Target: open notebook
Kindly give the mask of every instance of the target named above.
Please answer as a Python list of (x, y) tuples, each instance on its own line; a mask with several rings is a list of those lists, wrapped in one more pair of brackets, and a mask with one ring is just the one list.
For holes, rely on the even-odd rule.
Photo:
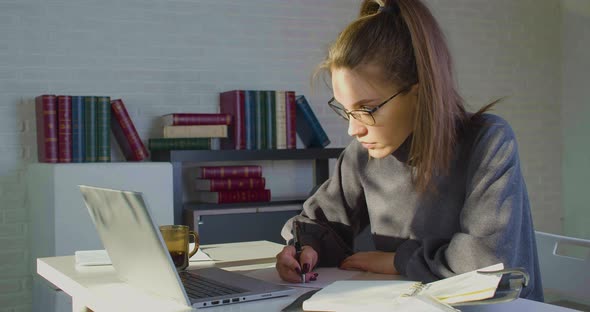
[[(316, 293), (303, 303), (303, 310), (308, 311), (356, 311), (360, 310), (375, 311), (390, 311), (395, 308), (401, 308), (405, 311), (421, 311), (425, 310), (438, 311), (456, 311), (451, 305), (456, 306), (468, 303), (483, 302), (496, 295), (496, 291), (504, 273), (502, 263), (426, 284), (409, 281), (370, 281), (348, 280), (334, 282)], [(508, 301), (516, 298), (521, 289), (517, 289), (516, 296), (504, 296), (503, 301)], [(481, 272), (494, 272), (494, 274), (485, 274)]]

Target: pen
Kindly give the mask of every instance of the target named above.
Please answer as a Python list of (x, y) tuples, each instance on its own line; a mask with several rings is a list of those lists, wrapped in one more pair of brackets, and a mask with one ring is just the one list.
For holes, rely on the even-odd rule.
[[(299, 262), (300, 256), (302, 251), (299, 236), (299, 229), (298, 224), (294, 219), (293, 224), (293, 232), (294, 246), (296, 250), (296, 254), (295, 257)], [(301, 283), (305, 283), (305, 273), (301, 272)]]

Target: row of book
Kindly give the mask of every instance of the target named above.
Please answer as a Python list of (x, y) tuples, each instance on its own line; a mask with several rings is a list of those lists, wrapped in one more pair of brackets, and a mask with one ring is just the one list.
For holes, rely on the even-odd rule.
[(330, 141), (306, 99), (303, 95), (296, 96), (294, 91), (232, 90), (220, 93), (220, 112), (231, 115), (233, 120), (232, 129), (228, 139), (221, 141), (221, 149), (251, 150), (274, 149), (296, 149), (296, 135), (297, 133), (306, 148), (316, 147), (321, 148), (327, 146)]
[(283, 149), (296, 149), (296, 135), (300, 138), (305, 148), (322, 148), (328, 145), (330, 141), (326, 133), (319, 122), (307, 100), (303, 95), (296, 96), (294, 91), (233, 90), (220, 93), (219, 107), (220, 113), (180, 113), (168, 114), (161, 117), (162, 125), (162, 138), (150, 138), (148, 144), (150, 150), (195, 150), (199, 149), (248, 150)]
[(142, 142), (121, 99), (111, 100), (109, 96), (78, 96), (45, 94), (35, 97), (36, 127), (38, 153), (38, 161), (50, 163), (111, 162), (111, 155), (110, 128), (126, 159), (130, 161), (141, 161), (148, 157), (148, 151)]
[(271, 192), (266, 187), (265, 179), (262, 174), (262, 168), (258, 165), (243, 165), (241, 166), (207, 166), (199, 167), (195, 184), (196, 196), (197, 201), (205, 203), (232, 203), (255, 202), (269, 202), (271, 199)]

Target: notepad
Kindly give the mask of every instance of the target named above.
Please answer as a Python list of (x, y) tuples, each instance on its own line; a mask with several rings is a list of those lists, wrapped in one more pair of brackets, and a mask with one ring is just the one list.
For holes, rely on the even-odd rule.
[(426, 310), (437, 311), (456, 311), (450, 305), (464, 302), (481, 300), (493, 297), (503, 274), (491, 275), (477, 273), (477, 271), (495, 271), (504, 269), (502, 263), (427, 284), (410, 281), (362, 281), (348, 280), (335, 282), (322, 289), (303, 303), (303, 310), (308, 311), (353, 311), (357, 310), (378, 311), (390, 311), (395, 308), (405, 307), (403, 310), (414, 311)]

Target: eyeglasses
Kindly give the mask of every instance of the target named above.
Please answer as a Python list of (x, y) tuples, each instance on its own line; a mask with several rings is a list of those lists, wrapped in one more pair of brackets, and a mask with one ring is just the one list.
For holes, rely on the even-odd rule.
[(375, 112), (398, 95), (404, 92), (411, 87), (406, 87), (393, 95), (387, 99), (377, 106), (369, 109), (357, 109), (349, 111), (343, 108), (343, 105), (338, 102), (334, 97), (328, 101), (328, 105), (334, 110), (334, 112), (344, 119), (349, 121), (351, 116), (355, 119), (366, 125), (371, 126), (375, 125), (375, 119), (373, 115)]

